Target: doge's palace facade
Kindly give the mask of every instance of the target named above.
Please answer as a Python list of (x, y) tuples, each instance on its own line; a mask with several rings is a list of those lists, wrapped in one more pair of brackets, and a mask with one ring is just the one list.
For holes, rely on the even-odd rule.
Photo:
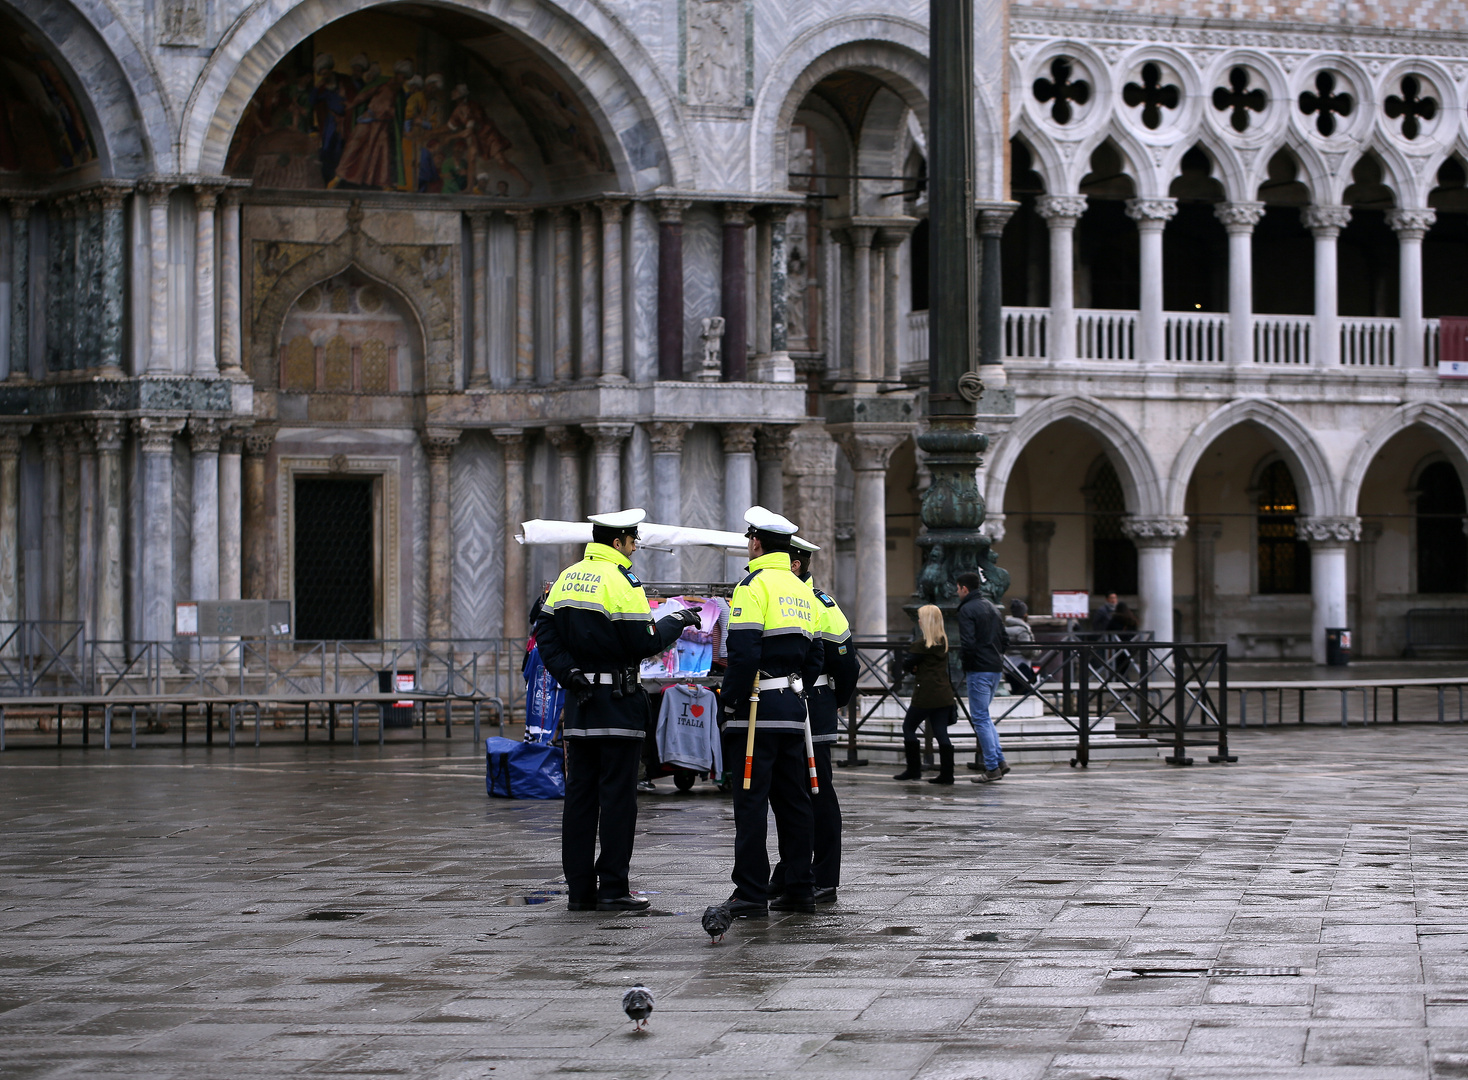
[[(0, 0), (0, 201), (0, 619), (84, 623), (89, 640), (123, 643), (171, 638), (175, 600), (245, 597), (294, 600), (297, 638), (482, 640), (522, 634), (529, 600), (568, 553), (514, 544), (517, 522), (641, 504), (659, 521), (735, 528), (750, 501), (784, 509), (825, 551), (816, 568), (866, 635), (905, 632), (924, 468), (914, 442), (926, 364), (927, 5), (743, 0), (477, 0), (429, 5), (332, 0)], [(1247, 656), (1309, 656), (1327, 626), (1357, 627), (1359, 652), (1400, 655), (1413, 610), (1467, 606), (1462, 501), (1468, 458), (1464, 384), (1438, 376), (1468, 297), (1468, 5), (1300, 4), (977, 7), (977, 207), (987, 320), (980, 422), (993, 444), (981, 478), (999, 558), (1038, 614), (1055, 588), (1119, 593), (1138, 604), (1158, 637), (1226, 639)], [(642, 576), (663, 581), (726, 581), (738, 566), (717, 552), (645, 553)]]

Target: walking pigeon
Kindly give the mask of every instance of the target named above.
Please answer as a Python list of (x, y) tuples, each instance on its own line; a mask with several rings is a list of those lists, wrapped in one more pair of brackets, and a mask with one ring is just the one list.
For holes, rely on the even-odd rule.
[(732, 912), (727, 904), (708, 906), (702, 917), (702, 928), (711, 936), (711, 943), (716, 943), (721, 940), (732, 924)]
[(647, 1019), (654, 1010), (654, 995), (646, 986), (638, 985), (630, 988), (623, 995), (622, 1004), (624, 1011), (634, 1022), (637, 1030), (645, 1030)]

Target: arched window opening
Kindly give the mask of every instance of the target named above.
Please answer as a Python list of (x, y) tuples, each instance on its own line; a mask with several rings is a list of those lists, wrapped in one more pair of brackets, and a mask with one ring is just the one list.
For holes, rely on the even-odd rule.
[(1417, 560), (1418, 594), (1468, 593), (1468, 537), (1464, 533), (1465, 497), (1461, 482), (1453, 465), (1446, 461), (1438, 461), (1425, 467), (1419, 476), (1416, 506)]
[(1308, 544), (1297, 538), (1298, 495), (1292, 474), (1284, 461), (1275, 461), (1266, 467), (1259, 478), (1257, 508), (1257, 543), (1258, 593), (1263, 594), (1297, 594), (1310, 592), (1310, 556)]
[(1397, 317), (1399, 300), (1399, 259), (1396, 235), (1386, 220), (1386, 211), (1396, 204), (1392, 190), (1384, 184), (1384, 170), (1379, 159), (1369, 152), (1357, 163), (1352, 172), (1353, 182), (1344, 192), (1343, 202), (1352, 208), (1351, 220), (1341, 233), (1338, 243), (1339, 314), (1348, 317)]
[(1219, 312), (1227, 311), (1228, 245), (1226, 230), (1215, 214), (1215, 207), (1225, 199), (1224, 188), (1213, 174), (1213, 162), (1200, 146), (1193, 146), (1181, 159), (1178, 176), (1171, 182), (1169, 194), (1178, 200), (1177, 214), (1163, 233), (1165, 275), (1163, 284), (1165, 310)]
[(1049, 304), (1049, 236), (1047, 224), (1036, 212), (1036, 199), (1045, 193), (1044, 181), (1035, 170), (1030, 148), (1021, 140), (1010, 140), (1010, 197), (1020, 205), (1006, 224), (1002, 239), (1002, 289), (1004, 305), (1014, 307), (1043, 307)]
[(1126, 213), (1126, 200), (1136, 195), (1135, 186), (1115, 145), (1107, 140), (1093, 152), (1090, 162), (1091, 171), (1081, 181), (1079, 192), (1088, 196), (1087, 208), (1076, 229), (1078, 257), (1074, 286), (1075, 307), (1133, 311), (1139, 308), (1140, 295), (1138, 234), (1136, 224)]
[(1119, 477), (1110, 460), (1103, 457), (1093, 471), (1090, 494), (1093, 574), (1093, 592), (1103, 596), (1113, 592), (1122, 595), (1135, 595), (1137, 591), (1137, 554), (1134, 542), (1123, 534), (1121, 524), (1126, 511), (1124, 495)]
[(1437, 172), (1437, 186), (1429, 193), (1428, 204), (1436, 213), (1436, 220), (1423, 242), (1423, 315), (1428, 318), (1468, 315), (1468, 173), (1461, 158), (1454, 156), (1444, 162)]

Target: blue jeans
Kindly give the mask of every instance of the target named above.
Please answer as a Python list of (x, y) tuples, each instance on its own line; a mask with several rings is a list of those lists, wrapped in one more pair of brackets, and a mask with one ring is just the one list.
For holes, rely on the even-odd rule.
[(993, 771), (1005, 762), (995, 727), (990, 716), (990, 703), (1001, 675), (996, 672), (970, 672), (966, 674), (969, 699), (970, 717), (979, 745), (985, 770)]

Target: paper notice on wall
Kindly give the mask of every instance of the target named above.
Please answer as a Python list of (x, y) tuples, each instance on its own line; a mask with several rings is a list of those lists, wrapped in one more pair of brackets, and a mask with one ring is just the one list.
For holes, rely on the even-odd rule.
[(199, 609), (196, 603), (178, 603), (176, 607), (176, 623), (175, 632), (177, 636), (197, 636), (199, 627)]
[(1054, 616), (1066, 618), (1085, 618), (1089, 616), (1089, 594), (1084, 591), (1053, 591), (1052, 596), (1052, 612)]

